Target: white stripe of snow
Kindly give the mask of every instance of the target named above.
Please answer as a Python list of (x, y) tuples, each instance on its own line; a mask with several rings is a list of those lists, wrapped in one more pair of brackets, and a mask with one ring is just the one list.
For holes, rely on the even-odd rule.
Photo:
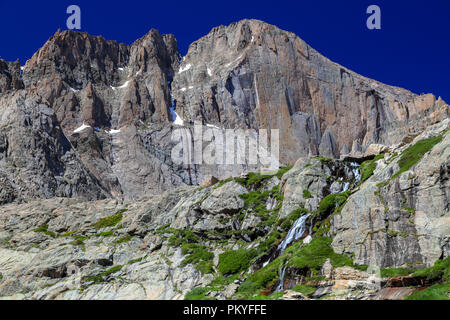
[(209, 76), (212, 76), (212, 72), (210, 68), (207, 68), (207, 72)]
[(105, 131), (109, 134), (115, 134), (120, 133), (121, 130), (119, 129), (112, 129), (109, 131)]
[(226, 63), (226, 67), (229, 67), (230, 66), (241, 59), (243, 57), (242, 53), (238, 58), (227, 64)]
[(75, 133), (77, 133), (81, 132), (87, 128), (89, 128), (92, 126), (86, 125), (83, 123), (83, 125), (73, 131)]
[(122, 86), (116, 87), (110, 86), (113, 90), (120, 89), (127, 87), (130, 81), (129, 80), (125, 82)]
[(129, 80), (127, 81), (121, 86), (118, 88), (123, 88), (127, 87), (130, 81)]
[(185, 71), (189, 70), (192, 66), (191, 64), (187, 64), (185, 67), (181, 67), (180, 65), (179, 73), (185, 72)]
[(174, 111), (174, 112), (176, 116), (176, 120), (175, 118), (174, 124), (182, 126), (184, 125), (184, 122), (182, 118)]

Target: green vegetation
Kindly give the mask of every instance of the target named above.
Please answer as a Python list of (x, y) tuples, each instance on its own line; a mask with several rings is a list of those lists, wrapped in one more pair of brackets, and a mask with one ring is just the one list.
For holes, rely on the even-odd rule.
[(256, 249), (251, 249), (247, 250), (243, 249), (228, 251), (219, 255), (219, 263), (218, 268), (221, 274), (225, 275), (234, 274), (248, 269), (252, 260), (258, 255)]
[(304, 189), (303, 192), (303, 198), (306, 199), (313, 198), (311, 193), (308, 189)]
[(265, 240), (260, 243), (257, 248), (256, 247), (258, 253), (257, 256), (263, 255), (264, 254), (269, 251), (272, 247), (277, 245), (282, 241), (283, 237), (281, 233), (277, 231), (272, 231), (274, 232), (269, 233)]
[(248, 298), (256, 293), (260, 293), (263, 289), (271, 288), (275, 285), (279, 278), (279, 271), (282, 265), (282, 259), (279, 257), (270, 263), (266, 266), (251, 274), (239, 288), (238, 291), (244, 298)]
[(303, 285), (298, 285), (292, 289), (295, 290), (293, 291), (299, 292), (306, 296), (308, 296), (315, 292), (316, 290), (316, 288), (311, 286)]
[(33, 230), (34, 232), (41, 233), (45, 234), (53, 238), (57, 238), (56, 237), (55, 233), (51, 232), (48, 231), (48, 224), (42, 224), (41, 226), (36, 229)]
[(173, 233), (168, 242), (169, 245), (175, 247), (179, 247), (183, 245), (183, 244), (192, 243), (198, 243), (201, 239), (191, 231), (189, 230), (168, 229), (165, 231), (168, 231)]
[(114, 231), (112, 229), (111, 231), (103, 232), (99, 233), (98, 236), (105, 237), (109, 237), (114, 235)]
[(222, 186), (229, 182), (234, 180), (235, 179), (231, 177), (220, 181), (214, 185), (214, 189), (220, 188)]
[(77, 246), (81, 246), (83, 252), (85, 249), (85, 245), (84, 241), (88, 239), (88, 237), (80, 235), (74, 235), (72, 236), (75, 240), (70, 243), (71, 244)]
[(334, 160), (330, 158), (320, 157), (314, 157), (317, 159), (323, 164), (325, 164), (332, 161)]
[(288, 166), (286, 167), (280, 168), (277, 173), (276, 176), (280, 179), (281, 179), (283, 175), (293, 168), (293, 166)]
[(403, 206), (402, 205), (401, 209), (404, 210), (408, 211), (409, 216), (414, 215), (416, 211), (414, 208), (411, 208)]
[(114, 243), (119, 244), (120, 244), (129, 242), (133, 237), (134, 239), (134, 236), (127, 234), (123, 236)]
[(450, 300), (450, 257), (443, 260), (437, 260), (433, 266), (416, 270), (413, 274), (413, 276), (422, 277), (426, 277), (429, 281), (440, 282), (442, 283), (437, 283), (423, 290), (416, 291), (406, 298), (408, 300)]
[(208, 251), (206, 247), (198, 244), (191, 243), (187, 243), (182, 245), (182, 253), (187, 257), (181, 262), (180, 267), (183, 267), (189, 264), (195, 264), (195, 267), (203, 274), (214, 273), (213, 264), (214, 253)]
[(291, 228), (295, 221), (305, 214), (309, 211), (303, 208), (298, 208), (290, 213), (286, 218), (279, 219), (276, 223), (276, 226), (280, 226), (282, 230), (287, 231)]
[(409, 170), (420, 161), (423, 156), (428, 152), (437, 144), (442, 141), (444, 135), (440, 135), (440, 136), (428, 138), (429, 139), (424, 139), (419, 141), (415, 144), (409, 147), (402, 153), (401, 157), (398, 162), (400, 169), (392, 178), (393, 179), (397, 177), (404, 172)]
[(248, 175), (248, 177), (246, 183), (246, 187), (250, 187), (253, 186), (257, 188), (261, 187), (262, 186), (262, 182), (271, 178), (275, 176), (275, 174), (263, 174), (250, 172)]
[(133, 259), (128, 262), (127, 264), (130, 265), (141, 262), (143, 259), (144, 258), (136, 258), (138, 259)]
[[(280, 168), (277, 172), (269, 174), (263, 174), (255, 172), (251, 172), (249, 173), (247, 178), (233, 178), (234, 180), (235, 181), (248, 188), (259, 189), (262, 185), (264, 181), (272, 178), (276, 176), (280, 179), (281, 179), (283, 175), (291, 169), (292, 169), (292, 166), (290, 166), (286, 167)], [(230, 177), (225, 183), (232, 179)]]
[(67, 232), (63, 234), (60, 235), (60, 237), (69, 237), (76, 233), (77, 231), (76, 229), (75, 231)]
[(429, 287), (423, 290), (417, 291), (416, 291), (407, 297), (406, 296), (406, 300), (450, 300), (450, 283), (446, 283), (444, 284), (436, 284)]
[(402, 276), (406, 276), (414, 272), (414, 270), (413, 269), (405, 268), (381, 268), (380, 273), (381, 271), (381, 277), (385, 278)]
[(123, 217), (123, 213), (128, 210), (126, 209), (120, 209), (115, 215), (103, 218), (99, 220), (91, 226), (98, 230), (104, 228), (116, 226), (122, 219)]
[(325, 261), (329, 258), (331, 263), (334, 267), (353, 266), (353, 262), (352, 259), (344, 255), (336, 254), (333, 250), (331, 246), (332, 239), (325, 237), (319, 237), (312, 240), (309, 244), (302, 247), (298, 250), (293, 250), (290, 254), (291, 256), (289, 260), (288, 266), (294, 266), (298, 268), (307, 268), (313, 271), (313, 273), (319, 272)]
[(377, 166), (377, 161), (381, 159), (384, 159), (384, 153), (377, 155), (374, 159), (363, 162), (360, 167), (361, 173), (361, 179), (360, 184), (361, 184), (371, 177)]
[(336, 254), (333, 250), (330, 245), (332, 241), (331, 238), (319, 237), (312, 240), (309, 244), (301, 246), (295, 244), (287, 248), (284, 253), (266, 266), (258, 270), (249, 276), (244, 283), (240, 286), (239, 291), (240, 295), (244, 298), (248, 298), (265, 290), (270, 290), (278, 282), (280, 270), (282, 266), (291, 267), (308, 270), (312, 276), (317, 276), (324, 262), (329, 258), (333, 267), (348, 266), (354, 266), (352, 259), (344, 255)]
[(240, 195), (241, 198), (244, 199), (244, 207), (247, 209), (255, 209), (258, 211), (265, 211), (265, 202), (269, 196), (271, 192), (270, 191), (266, 191), (262, 193), (261, 193), (257, 191), (250, 191), (249, 193)]
[(112, 274), (119, 272), (122, 268), (122, 266), (121, 265), (117, 265), (101, 273), (94, 276), (89, 277), (84, 281), (87, 282), (94, 282), (94, 284), (102, 283), (105, 282), (107, 277)]
[(429, 280), (437, 280), (442, 279), (447, 282), (450, 281), (450, 257), (447, 258), (443, 260), (437, 260), (433, 266), (431, 267), (420, 269), (414, 272), (413, 276), (425, 277)]
[(205, 295), (209, 292), (208, 288), (202, 287), (197, 287), (190, 291), (186, 294), (184, 300), (214, 300), (216, 299), (212, 297), (208, 297)]
[[(279, 192), (279, 186), (277, 185), (272, 188), (271, 190), (267, 190), (263, 192), (257, 191), (250, 191), (249, 193), (240, 195), (241, 198), (244, 199), (244, 208), (240, 210), (239, 217), (242, 222), (246, 214), (250, 212), (258, 217), (262, 220), (261, 224), (256, 227), (272, 226), (276, 221), (280, 209), (282, 204), (283, 196)], [(268, 211), (266, 208), (266, 202), (269, 197), (273, 198), (277, 200), (277, 206)]]
[(253, 297), (249, 297), (248, 299), (251, 300), (278, 300), (285, 294), (282, 292), (274, 292), (268, 295), (265, 295), (261, 294)]
[(347, 199), (350, 195), (350, 191), (347, 191), (343, 193), (331, 194), (322, 199), (319, 205), (317, 212), (315, 212), (315, 215), (318, 215), (320, 219), (323, 219), (327, 217), (332, 213), (339, 207), (344, 204)]

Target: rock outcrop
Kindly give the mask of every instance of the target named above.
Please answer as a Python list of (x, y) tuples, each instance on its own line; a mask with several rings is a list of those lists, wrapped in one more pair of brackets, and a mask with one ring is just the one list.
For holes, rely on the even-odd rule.
[[(330, 231), (334, 239), (332, 245), (336, 252), (344, 252), (354, 254), (355, 260), (358, 264), (375, 265), (387, 267), (413, 266), (418, 267), (432, 265), (438, 258), (445, 258), (449, 255), (450, 215), (449, 201), (450, 189), (449, 179), (450, 151), (450, 134), (447, 132), (439, 143), (430, 151), (426, 153), (417, 165), (399, 175), (394, 175), (400, 170), (399, 165), (400, 157), (395, 157), (378, 160), (378, 165), (374, 175), (361, 186), (358, 191), (351, 196), (339, 215), (333, 218)], [(430, 127), (410, 143), (413, 145), (421, 140), (448, 130), (448, 120), (440, 124)], [(407, 146), (403, 146), (398, 152), (404, 151)]]

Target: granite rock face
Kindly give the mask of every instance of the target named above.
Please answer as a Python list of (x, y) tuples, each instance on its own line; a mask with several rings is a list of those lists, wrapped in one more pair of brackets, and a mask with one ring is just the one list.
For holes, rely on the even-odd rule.
[[(54, 191), (60, 187), (35, 176), (31, 171), (20, 179), (41, 180), (40, 190), (16, 191), (24, 196), (2, 196), (9, 201), (26, 197), (81, 196), (89, 200), (111, 197), (134, 199), (141, 197), (151, 190), (158, 193), (172, 187), (192, 182), (182, 168), (173, 164), (169, 155), (173, 145), (171, 140), (172, 116), (169, 110), (172, 104), (169, 85), (173, 77), (173, 69), (178, 65), (178, 53), (174, 37), (170, 35), (160, 35), (158, 31), (153, 30), (130, 46), (81, 33), (69, 31), (58, 32), (21, 68), (19, 62), (13, 63), (0, 62), (2, 71), (0, 83), (2, 122), (0, 120), (2, 149), (10, 148), (1, 159), (5, 164), (20, 160), (47, 170), (49, 176), (61, 176), (62, 180), (71, 179), (81, 188), (90, 188), (86, 185), (96, 186), (100, 191), (83, 194), (72, 190)], [(22, 140), (22, 132), (5, 127), (28, 126), (27, 119), (8, 117), (19, 109), (25, 109), (39, 119), (32, 124), (36, 131), (51, 130), (56, 139), (49, 141), (33, 137), (37, 144), (53, 149), (54, 157), (76, 163), (86, 172), (72, 172), (77, 177), (64, 176), (58, 160), (45, 164), (37, 156), (33, 161), (26, 159), (18, 148), (28, 148), (31, 153), (36, 145), (29, 143), (18, 146), (15, 140)], [(16, 183), (11, 188), (37, 188)], [(77, 176), (87, 175), (93, 182)], [(19, 180), (10, 172), (10, 179)], [(13, 147), (17, 152), (13, 154)]]
[(24, 200), (32, 198), (75, 197), (86, 200), (110, 197), (111, 195), (81, 161), (64, 134), (56, 118), (54, 111), (43, 103), (41, 99), (27, 96), (24, 91), (17, 91), (12, 96), (0, 96), (0, 134), (1, 138), (0, 157), (0, 174), (2, 181), (2, 202), (7, 203), (13, 200)]
[[(22, 99), (35, 99), (36, 111), (53, 109), (53, 125), (59, 128), (61, 139), (66, 141), (64, 146), (81, 161), (83, 166), (107, 194), (117, 198), (139, 199), (149, 192), (160, 193), (171, 188), (188, 184), (199, 185), (205, 177), (213, 175), (221, 179), (259, 169), (246, 163), (242, 165), (179, 165), (172, 162), (171, 151), (176, 144), (171, 138), (175, 130), (182, 130), (187, 140), (192, 141), (194, 121), (200, 121), (209, 130), (240, 129), (280, 129), (280, 160), (283, 165), (293, 164), (300, 157), (319, 155), (337, 159), (342, 155), (360, 155), (371, 144), (391, 145), (400, 142), (407, 135), (414, 136), (430, 123), (437, 122), (448, 116), (448, 105), (430, 95), (417, 96), (406, 90), (388, 86), (361, 76), (326, 59), (295, 35), (257, 20), (244, 20), (230, 25), (215, 28), (207, 35), (192, 44), (186, 57), (181, 60), (174, 35), (163, 35), (153, 29), (129, 46), (84, 33), (65, 31), (55, 33), (33, 57), (21, 68), (19, 61), (12, 63), (0, 60), (0, 79), (1, 111), (8, 113), (15, 104), (22, 108)], [(184, 123), (184, 128), (172, 123), (175, 119), (174, 109)], [(4, 134), (0, 132), (0, 147), (5, 144)], [(47, 198), (53, 191), (47, 190), (40, 195)], [(88, 199), (99, 199), (99, 194), (91, 194)], [(71, 194), (67, 191), (58, 195)]]
[[(396, 177), (394, 175), (398, 170), (398, 158), (390, 159), (381, 159), (373, 176), (362, 185), (359, 190), (351, 196), (339, 215), (335, 216), (332, 220), (330, 232), (333, 237), (332, 245), (335, 251), (340, 253), (344, 252), (354, 254), (357, 264), (375, 265), (391, 267), (410, 266), (418, 267), (432, 265), (438, 258), (446, 258), (449, 254), (450, 215), (449, 198), (450, 187), (449, 183), (450, 135), (447, 131), (442, 141), (426, 154), (416, 166)], [(437, 134), (448, 128), (448, 120), (443, 123), (430, 127), (415, 139), (412, 144), (420, 140)]]
[(448, 106), (431, 95), (418, 96), (406, 90), (389, 86), (361, 76), (327, 59), (294, 34), (257, 20), (244, 20), (230, 25), (214, 28), (209, 34), (193, 43), (175, 76), (173, 87), (173, 94), (176, 101), (178, 113), (186, 121), (198, 120), (226, 128), (280, 129), (281, 159), (284, 164), (293, 164), (300, 156), (317, 155), (338, 158), (342, 150), (350, 150), (356, 142), (364, 148), (373, 143), (392, 144), (400, 142), (406, 132), (419, 132), (430, 124), (448, 118)]

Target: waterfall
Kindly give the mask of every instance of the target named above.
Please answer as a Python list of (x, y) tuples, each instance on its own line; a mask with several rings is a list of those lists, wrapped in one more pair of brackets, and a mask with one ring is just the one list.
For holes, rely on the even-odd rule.
[[(355, 162), (350, 162), (352, 163), (344, 163), (344, 169), (345, 175), (344, 179), (345, 183), (343, 183), (342, 187), (340, 192), (345, 192), (349, 190), (350, 186), (354, 187), (361, 181), (361, 177), (360, 166), (359, 164)], [(337, 190), (336, 192), (333, 193), (337, 193)]]
[(348, 190), (350, 186), (350, 182), (345, 182), (344, 184), (341, 192), (345, 192), (348, 191)]
[(283, 290), (284, 288), (284, 282), (286, 270), (286, 266), (284, 265), (281, 267), (279, 281), (280, 281), (276, 289), (275, 288), (275, 292), (279, 292)]
[(358, 163), (354, 162), (350, 163), (350, 164), (354, 178), (355, 182), (355, 186), (356, 185), (361, 181), (361, 177), (360, 166)]
[(306, 221), (310, 214), (306, 214), (301, 217), (295, 222), (293, 226), (289, 231), (287, 235), (278, 248), (280, 250), (280, 254), (284, 253), (285, 250), (289, 244), (296, 241), (301, 237), (302, 237), (306, 230)]

